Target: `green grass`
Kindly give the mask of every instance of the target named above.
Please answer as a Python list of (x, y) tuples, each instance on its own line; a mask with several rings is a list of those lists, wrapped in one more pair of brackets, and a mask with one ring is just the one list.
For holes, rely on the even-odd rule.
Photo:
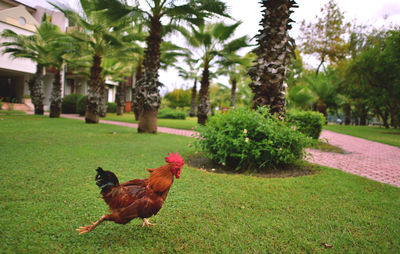
[[(197, 117), (187, 117), (186, 120), (178, 119), (158, 119), (158, 126), (180, 129), (190, 130), (194, 127), (197, 126)], [(114, 113), (107, 113), (106, 117), (101, 119), (107, 120), (124, 122), (133, 123), (138, 123), (135, 120), (133, 113), (126, 113), (121, 116), (119, 116)]]
[(18, 115), (25, 114), (27, 113), (23, 111), (13, 110), (4, 110), (0, 109), (0, 115), (13, 115), (20, 114)]
[(334, 146), (325, 141), (320, 140), (314, 144), (311, 145), (310, 148), (316, 149), (320, 150), (324, 152), (339, 153), (344, 154), (345, 152), (344, 150), (336, 146)]
[(344, 134), (362, 138), (369, 140), (394, 146), (400, 147), (400, 129), (387, 129), (379, 127), (367, 126), (357, 126), (335, 125), (325, 125), (324, 129)]
[(1, 253), (174, 253), (327, 253), (321, 242), (333, 245), (328, 253), (400, 253), (400, 189), (339, 171), (323, 167), (315, 175), (292, 178), (265, 178), (243, 175), (210, 173), (186, 166), (182, 170), (180, 179), (176, 180), (163, 207), (157, 216), (149, 220), (157, 226), (141, 229), (141, 221), (137, 219), (124, 226), (107, 221), (88, 234), (78, 235), (75, 229), (98, 218), (108, 210), (94, 181), (95, 168), (101, 166), (107, 170), (113, 170), (122, 181), (146, 176), (145, 168), (160, 166), (168, 152), (177, 151), (183, 154), (193, 154), (187, 144), (193, 141), (187, 137), (164, 134), (138, 134), (134, 129), (104, 124), (86, 124), (81, 121), (68, 119), (51, 119), (45, 116), (14, 115), (1, 117), (0, 126), (0, 219)]

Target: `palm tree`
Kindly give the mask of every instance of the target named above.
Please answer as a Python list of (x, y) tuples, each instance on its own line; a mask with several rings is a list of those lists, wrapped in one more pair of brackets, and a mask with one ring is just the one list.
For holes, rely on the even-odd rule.
[(109, 21), (104, 12), (96, 10), (94, 2), (90, 0), (80, 0), (81, 8), (82, 6), (83, 15), (81, 15), (75, 11), (64, 6), (59, 6), (51, 4), (56, 8), (65, 14), (68, 19), (78, 26), (71, 34), (75, 40), (88, 50), (92, 57), (92, 62), (90, 70), (90, 76), (88, 84), (88, 97), (85, 118), (86, 123), (98, 123), (99, 121), (101, 100), (104, 95), (105, 83), (102, 74), (102, 60), (105, 55), (112, 52), (113, 48), (124, 45), (119, 41), (116, 31), (119, 24)]
[(200, 25), (197, 29), (193, 25), (191, 28), (191, 32), (185, 31), (184, 34), (190, 45), (195, 48), (198, 48), (200, 53), (201, 63), (203, 67), (201, 82), (201, 86), (199, 94), (198, 114), (198, 123), (204, 125), (207, 119), (207, 115), (210, 109), (209, 104), (210, 67), (213, 60), (215, 60), (217, 56), (222, 56), (222, 52), (235, 51), (247, 44), (246, 43), (245, 36), (228, 42), (227, 41), (233, 34), (236, 28), (242, 23), (238, 22), (232, 25), (226, 25), (222, 23), (204, 25)]
[(2, 32), (1, 37), (8, 41), (2, 43), (0, 47), (4, 47), (2, 53), (9, 53), (12, 57), (17, 58), (25, 58), (33, 60), (36, 64), (36, 72), (34, 76), (28, 81), (31, 96), (35, 114), (43, 115), (44, 111), (44, 106), (43, 99), (44, 101), (43, 86), (43, 76), (44, 66), (45, 62), (42, 55), (46, 54), (45, 40), (42, 36), (42, 30), (40, 30), (40, 27), (37, 27), (37, 32), (30, 36), (18, 34), (11, 30), (7, 29)]
[[(143, 63), (143, 75), (136, 85), (135, 91), (137, 95), (137, 104), (141, 107), (140, 112), (138, 132), (157, 133), (157, 119), (158, 109), (160, 105), (160, 95), (158, 89), (161, 83), (158, 80), (158, 71), (160, 67), (160, 59), (161, 53), (160, 48), (163, 36), (169, 32), (179, 30), (179, 24), (182, 22), (190, 24), (201, 24), (204, 18), (213, 14), (225, 16), (226, 5), (218, 0), (184, 0), (180, 1), (170, 0), (150, 0), (146, 1), (149, 11), (140, 10), (137, 6), (131, 7), (126, 5), (125, 1), (115, 0), (95, 0), (98, 10), (107, 10), (107, 16), (114, 19), (119, 19), (122, 17), (136, 16), (140, 12), (149, 30), (149, 35), (146, 40), (146, 48)], [(169, 18), (169, 24), (163, 26), (162, 19)]]
[(196, 64), (200, 61), (197, 59), (193, 59), (192, 54), (186, 55), (184, 59), (185, 65), (189, 68), (187, 69), (184, 68), (180, 66), (176, 67), (179, 71), (179, 76), (183, 78), (185, 80), (192, 80), (194, 81), (192, 89), (191, 102), (189, 116), (193, 117), (197, 114), (195, 114), (196, 108), (197, 88), (197, 83), (199, 79), (199, 72), (200, 66), (196, 66)]
[(338, 89), (339, 86), (342, 81), (338, 77), (334, 71), (328, 68), (328, 70), (318, 75), (312, 74), (303, 77), (308, 86), (309, 90), (314, 97), (314, 105), (316, 105), (316, 109), (326, 117), (327, 117), (327, 108), (334, 108), (339, 104)]
[[(230, 106), (235, 108), (236, 104), (236, 94), (238, 79), (240, 79), (240, 75), (241, 66), (250, 67), (253, 59), (250, 55), (241, 56), (237, 55), (235, 51), (231, 52), (223, 52), (222, 59), (217, 63), (221, 65), (221, 68), (217, 72), (221, 74), (228, 75), (231, 86), (231, 93)], [(249, 45), (245, 45), (245, 40), (243, 43), (244, 47)]]
[(254, 50), (258, 58), (254, 65), (248, 72), (253, 82), (249, 85), (254, 93), (253, 104), (254, 109), (261, 106), (269, 106), (272, 114), (284, 114), (286, 102), (285, 99), (285, 88), (284, 83), (286, 70), (286, 66), (290, 60), (288, 52), (293, 50), (294, 46), (291, 44), (291, 40), (288, 34), (288, 30), (291, 29), (290, 21), (291, 23), (290, 15), (293, 11), (289, 9), (297, 6), (295, 0), (262, 0), (262, 4), (265, 9), (263, 11), (263, 20), (259, 23), (263, 26), (257, 37), (259, 46)]

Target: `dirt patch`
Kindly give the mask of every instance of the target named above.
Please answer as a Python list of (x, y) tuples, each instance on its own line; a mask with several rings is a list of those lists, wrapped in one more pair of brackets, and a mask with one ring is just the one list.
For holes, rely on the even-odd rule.
[(303, 161), (298, 162), (292, 165), (287, 166), (280, 168), (270, 168), (260, 169), (256, 172), (240, 171), (220, 165), (213, 161), (209, 159), (203, 154), (194, 154), (186, 157), (185, 163), (191, 167), (198, 168), (199, 170), (211, 172), (215, 173), (230, 174), (237, 174), (248, 175), (267, 178), (275, 178), (296, 177), (317, 174), (319, 171), (319, 166)]

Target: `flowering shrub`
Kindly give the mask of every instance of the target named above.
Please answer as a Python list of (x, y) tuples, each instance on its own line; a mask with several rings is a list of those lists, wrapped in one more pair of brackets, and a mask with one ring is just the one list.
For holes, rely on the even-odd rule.
[(308, 111), (288, 111), (286, 117), (286, 121), (289, 126), (294, 127), (300, 132), (314, 139), (318, 139), (321, 133), (323, 126), (325, 122), (325, 118), (322, 114), (318, 112)]
[(197, 147), (207, 154), (208, 157), (222, 165), (226, 165), (230, 168), (238, 170), (256, 170), (269, 167), (278, 167), (292, 163), (303, 156), (304, 148), (308, 143), (308, 139), (304, 135), (285, 125), (282, 121), (271, 116), (266, 108), (261, 108), (257, 111), (251, 111), (247, 109), (240, 109), (230, 110), (222, 114), (217, 114), (208, 121), (206, 126), (202, 126), (198, 127), (199, 135), (195, 143)]

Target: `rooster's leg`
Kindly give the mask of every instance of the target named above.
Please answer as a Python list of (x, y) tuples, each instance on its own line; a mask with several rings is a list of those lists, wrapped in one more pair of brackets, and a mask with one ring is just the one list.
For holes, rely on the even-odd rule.
[(156, 224), (152, 224), (145, 218), (143, 218), (143, 222), (142, 227), (147, 226), (151, 226)]
[(92, 224), (93, 225), (89, 225), (83, 226), (78, 229), (75, 230), (81, 232), (78, 234), (82, 234), (87, 233), (91, 231), (102, 222), (107, 219), (107, 215), (103, 215), (99, 220), (95, 222), (91, 222)]

